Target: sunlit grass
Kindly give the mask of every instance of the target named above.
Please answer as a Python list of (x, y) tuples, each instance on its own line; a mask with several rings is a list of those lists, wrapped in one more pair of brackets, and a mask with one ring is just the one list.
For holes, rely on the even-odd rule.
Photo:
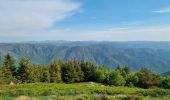
[(168, 99), (170, 96), (170, 90), (168, 89), (161, 89), (157, 88), (151, 89), (131, 88), (127, 87), (122, 87), (108, 86), (100, 84), (94, 83), (93, 84), (87, 83), (81, 83), (67, 84), (61, 83), (57, 84), (53, 83), (32, 83), (30, 84), (20, 84), (11, 86), (7, 85), (0, 85), (0, 100), (12, 100), (18, 97), (19, 96), (27, 96), (27, 98), (31, 98), (31, 100), (54, 100), (58, 99), (61, 100), (70, 100), (68, 99), (72, 98), (72, 100), (97, 100), (101, 98), (106, 98), (112, 100), (132, 100), (129, 98), (134, 98), (134, 100), (149, 100), (152, 98), (154, 98), (154, 100), (168, 100)]

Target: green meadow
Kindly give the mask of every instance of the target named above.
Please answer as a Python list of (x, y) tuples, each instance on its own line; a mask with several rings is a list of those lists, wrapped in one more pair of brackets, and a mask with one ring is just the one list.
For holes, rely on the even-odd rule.
[(119, 66), (115, 69), (109, 69), (103, 66), (98, 66), (90, 62), (80, 61), (53, 61), (47, 65), (39, 65), (31, 63), (27, 57), (22, 58), (16, 68), (13, 58), (9, 53), (4, 58), (3, 64), (0, 64), (0, 100), (170, 100), (170, 76), (165, 76), (158, 73), (153, 72), (147, 68), (143, 68), (136, 72), (130, 71), (129, 66)]
[(0, 85), (0, 100), (169, 100), (170, 96), (170, 89), (150, 88), (151, 89), (134, 88), (126, 87), (122, 87), (108, 86), (96, 83), (74, 83), (70, 84), (58, 83), (59, 84), (51, 83), (33, 83), (29, 84), (25, 84), (5, 85)]

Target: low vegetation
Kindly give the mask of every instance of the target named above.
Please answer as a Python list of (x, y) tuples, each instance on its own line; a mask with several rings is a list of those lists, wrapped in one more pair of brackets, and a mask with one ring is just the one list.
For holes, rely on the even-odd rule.
[(1, 65), (0, 70), (0, 74), (1, 84), (9, 84), (10, 82), (14, 82), (15, 84), (32, 83), (38, 82), (55, 83), (69, 83), (90, 82), (95, 82), (113, 86), (124, 86), (133, 87), (148, 88), (157, 87), (161, 88), (170, 89), (170, 77), (168, 76), (162, 76), (159, 74), (151, 72), (148, 68), (143, 68), (137, 72), (130, 72), (130, 70), (128, 66), (121, 67), (119, 64), (115, 70), (111, 69), (108, 69), (103, 66), (97, 66), (94, 64), (89, 62), (81, 61), (53, 61), (49, 64), (45, 65), (42, 65), (32, 64), (29, 59), (25, 57), (21, 58), (19, 64), (15, 64), (13, 57), (9, 54), (7, 54), (4, 58), (3, 64)]
[(31, 98), (36, 98), (42, 100), (42, 98), (45, 100), (47, 100), (51, 98), (53, 100), (59, 99), (64, 100), (69, 100), (72, 98), (76, 100), (121, 100), (144, 100), (148, 99), (149, 100), (152, 98), (158, 100), (168, 100), (168, 99), (170, 96), (170, 90), (168, 89), (161, 89), (157, 88), (149, 89), (133, 88), (125, 87), (119, 87), (102, 85), (102, 84), (87, 82), (89, 83), (74, 83), (70, 84), (58, 83), (57, 84), (53, 83), (38, 83), (20, 84), (16, 84), (12, 86), (6, 85), (1, 85), (0, 88), (1, 88), (0, 93), (1, 98), (15, 98), (19, 96), (23, 96)]
[[(13, 58), (9, 53), (4, 58), (3, 64), (1, 64), (0, 71), (0, 97), (4, 99), (5, 98), (15, 98), (22, 95), (27, 96), (30, 98), (36, 98), (41, 99), (46, 97), (51, 98), (59, 99), (64, 100), (61, 98), (75, 98), (75, 100), (82, 100), (83, 97), (86, 100), (91, 100), (92, 98), (98, 100), (110, 100), (108, 99), (115, 100), (139, 100), (155, 98), (160, 99), (158, 98), (165, 100), (170, 97), (170, 76), (162, 76), (159, 74), (151, 72), (148, 68), (143, 68), (137, 72), (131, 72), (128, 66), (122, 66), (124, 67), (118, 65), (116, 69), (108, 69), (103, 66), (97, 66), (93, 63), (82, 61), (53, 61), (49, 64), (43, 65), (32, 64), (29, 59), (25, 57), (21, 58), (20, 62), (16, 65)], [(46, 100), (48, 99), (43, 99)]]

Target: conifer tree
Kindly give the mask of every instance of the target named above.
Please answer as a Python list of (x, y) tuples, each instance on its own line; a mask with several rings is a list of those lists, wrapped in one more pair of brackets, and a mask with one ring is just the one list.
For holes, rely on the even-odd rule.
[(80, 82), (84, 80), (84, 75), (81, 69), (80, 63), (75, 61), (71, 62), (74, 64), (74, 70), (75, 74), (74, 72), (75, 80), (75, 82)]
[[(57, 83), (62, 82), (61, 73), (61, 62), (59, 61), (53, 61), (50, 65), (49, 71), (50, 73), (50, 82), (52, 82)], [(44, 74), (45, 74), (45, 73), (44, 72)], [(46, 74), (47, 74), (47, 73), (46, 72)]]
[(29, 68), (29, 78), (28, 82), (32, 83), (36, 82), (40, 82), (41, 72), (41, 68), (42, 66), (34, 64), (35, 65), (31, 65)]
[(82, 71), (79, 63), (74, 61), (67, 61), (63, 64), (62, 69), (62, 78), (64, 82), (70, 83), (83, 81), (84, 76), (83, 78), (83, 72)]
[(30, 78), (30, 60), (28, 58), (24, 57), (22, 58), (21, 59), (19, 65), (18, 71), (17, 72), (19, 80), (21, 80), (23, 83), (28, 82), (29, 82)]
[(47, 68), (43, 68), (42, 67), (41, 72), (40, 82), (50, 82), (50, 76), (49, 69)]
[(74, 76), (75, 72), (74, 67), (72, 63), (68, 61), (67, 61), (63, 64), (62, 68), (61, 72), (62, 70), (62, 80), (67, 83), (72, 83), (76, 80), (74, 80)]
[(152, 74), (151, 76), (152, 73), (149, 69), (145, 67), (146, 68), (142, 68), (137, 74), (138, 78), (139, 78), (139, 82), (138, 86), (144, 88), (149, 88), (151, 86), (152, 82)]
[(16, 71), (15, 64), (13, 57), (8, 53), (4, 58), (3, 67), (3, 74), (6, 79), (10, 82), (10, 81), (14, 80), (14, 76), (16, 75)]
[(94, 81), (95, 79), (95, 75), (96, 67), (93, 63), (82, 61), (81, 64), (81, 68), (83, 72), (84, 76), (84, 80), (85, 82)]
[(1, 65), (0, 66), (0, 84), (4, 84), (5, 81), (4, 80), (5, 78), (3, 74), (4, 73)]

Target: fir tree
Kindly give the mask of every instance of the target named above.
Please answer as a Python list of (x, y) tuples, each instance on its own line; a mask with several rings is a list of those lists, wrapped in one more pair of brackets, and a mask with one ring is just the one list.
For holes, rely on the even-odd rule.
[(18, 77), (18, 79), (22, 81), (23, 82), (29, 82), (30, 78), (30, 60), (28, 58), (24, 57), (22, 58), (21, 59), (19, 64), (18, 73), (17, 71)]
[[(59, 61), (53, 61), (50, 65), (49, 71), (50, 73), (50, 82), (54, 82), (57, 83), (62, 82), (61, 73), (61, 62)], [(46, 74), (47, 74), (47, 73), (46, 72)]]
[(15, 74), (16, 76), (16, 72), (15, 63), (13, 58), (9, 53), (4, 57), (3, 68), (3, 74), (6, 79), (10, 82), (10, 81), (14, 80)]

